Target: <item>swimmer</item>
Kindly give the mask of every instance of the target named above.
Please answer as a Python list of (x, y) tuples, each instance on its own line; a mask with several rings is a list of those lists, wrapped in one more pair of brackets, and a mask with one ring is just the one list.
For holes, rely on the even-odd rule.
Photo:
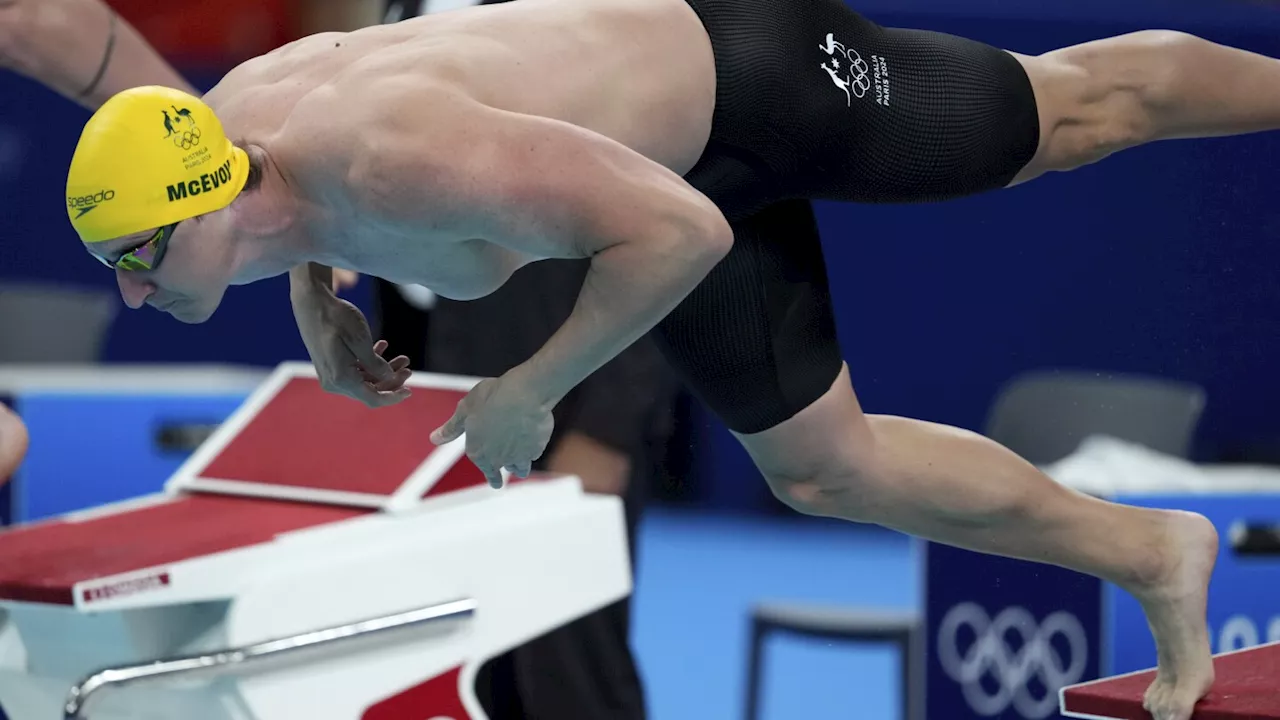
[[(238, 66), (202, 99), (159, 88), (129, 90), (109, 100), (84, 128), (69, 170), (67, 193), (71, 221), (88, 251), (113, 270), (129, 307), (154, 306), (185, 322), (203, 322), (215, 311), (227, 287), (289, 272), (300, 328), (322, 377), (345, 364), (328, 351), (350, 344), (351, 309), (334, 303), (332, 266), (431, 289), (448, 298), (469, 299), (492, 293), (520, 266), (546, 258), (590, 258), (591, 268), (572, 315), (538, 353), (506, 374), (480, 382), (431, 438), (442, 444), (465, 435), (466, 453), (494, 484), (508, 471), (522, 475), (547, 444), (557, 399), (639, 337), (650, 332), (691, 391), (735, 432), (778, 497), (800, 512), (872, 523), (971, 550), (1063, 566), (1114, 582), (1141, 601), (1156, 640), (1159, 670), (1145, 701), (1157, 720), (1186, 720), (1214, 679), (1204, 611), (1218, 541), (1213, 526), (1202, 516), (1113, 504), (1066, 489), (1008, 450), (974, 433), (909, 418), (863, 414), (842, 360), (810, 198), (854, 202), (934, 202), (991, 191), (1092, 163), (1121, 150), (1163, 139), (1228, 135), (1280, 128), (1280, 62), (1176, 32), (1142, 31), (1029, 57), (937, 32), (882, 28), (835, 0), (525, 0), (442, 13), (350, 33), (313, 35)], [(175, 137), (166, 138), (163, 111), (172, 106), (192, 111)], [(396, 382), (368, 378), (364, 388), (378, 397), (407, 391)]]

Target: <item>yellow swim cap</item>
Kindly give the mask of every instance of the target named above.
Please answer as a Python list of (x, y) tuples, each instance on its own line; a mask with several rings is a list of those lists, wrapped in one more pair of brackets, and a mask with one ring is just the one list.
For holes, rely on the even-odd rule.
[(66, 195), (69, 218), (83, 241), (91, 244), (163, 226), (227, 207), (243, 189), (250, 166), (245, 152), (231, 143), (211, 108), (192, 95), (165, 87), (151, 86), (129, 89), (114, 96), (93, 114), (82, 132), (68, 172)]

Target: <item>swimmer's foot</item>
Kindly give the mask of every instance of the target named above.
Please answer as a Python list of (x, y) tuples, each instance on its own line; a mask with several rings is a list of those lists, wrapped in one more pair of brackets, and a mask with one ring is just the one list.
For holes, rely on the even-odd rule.
[(1144, 706), (1155, 720), (1189, 720), (1198, 700), (1208, 692), (1215, 679), (1206, 619), (1207, 591), (1218, 551), (1218, 536), (1212, 524), (1202, 516), (1190, 513), (1170, 512), (1168, 538), (1171, 561), (1166, 570), (1154, 581), (1132, 591), (1143, 607), (1157, 646), (1158, 669), (1156, 678), (1145, 693)]

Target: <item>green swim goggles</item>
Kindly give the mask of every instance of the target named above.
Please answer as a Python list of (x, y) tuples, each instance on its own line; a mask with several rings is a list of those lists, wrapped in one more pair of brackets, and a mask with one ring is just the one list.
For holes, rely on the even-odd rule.
[(157, 269), (165, 253), (169, 241), (178, 223), (176, 222), (160, 228), (146, 241), (140, 245), (125, 253), (119, 258), (113, 261), (99, 255), (95, 255), (104, 265), (110, 268), (128, 271), (153, 271)]

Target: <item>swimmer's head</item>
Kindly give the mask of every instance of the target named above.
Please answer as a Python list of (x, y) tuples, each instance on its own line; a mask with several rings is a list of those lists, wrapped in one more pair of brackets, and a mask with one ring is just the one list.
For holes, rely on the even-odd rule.
[(219, 119), (200, 99), (173, 89), (150, 86), (126, 90), (107, 101), (88, 121), (77, 145), (68, 174), (66, 197), (68, 215), (87, 250), (106, 265), (115, 269), (123, 298), (132, 308), (150, 304), (185, 322), (202, 322), (210, 317), (239, 270), (227, 211), (245, 188), (251, 172), (249, 156), (226, 137)]

